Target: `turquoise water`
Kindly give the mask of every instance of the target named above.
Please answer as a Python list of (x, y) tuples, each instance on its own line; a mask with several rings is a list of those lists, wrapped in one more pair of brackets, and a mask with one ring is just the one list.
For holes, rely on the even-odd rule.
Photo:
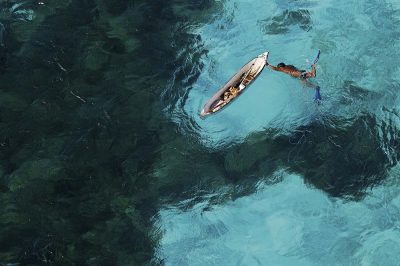
[[(314, 1), (226, 1), (220, 14), (216, 15), (211, 23), (195, 30), (201, 36), (208, 53), (201, 60), (205, 66), (198, 79), (189, 91), (186, 102), (175, 110), (173, 118), (184, 112), (191, 115), (201, 129), (202, 139), (213, 140), (212, 144), (244, 137), (250, 133), (265, 128), (274, 128), (290, 130), (313, 120), (335, 116), (351, 118), (369, 111), (377, 114), (382, 106), (389, 108), (395, 107), (397, 98), (396, 85), (398, 81), (396, 57), (398, 53), (398, 39), (399, 32), (395, 25), (399, 18), (395, 3), (380, 1), (369, 1), (364, 3), (348, 1), (325, 1), (321, 3)], [(314, 92), (310, 89), (305, 88), (297, 81), (279, 73), (272, 73), (270, 69), (265, 69), (262, 75), (246, 94), (222, 113), (203, 121), (196, 115), (207, 100), (216, 90), (220, 84), (224, 84), (245, 62), (265, 51), (270, 51), (269, 62), (275, 65), (282, 61), (296, 66), (301, 69), (308, 69), (318, 49), (322, 49), (322, 56), (318, 66), (316, 83), (321, 86), (323, 95), (326, 100), (320, 108), (312, 103)], [(360, 88), (360, 91), (350, 91), (345, 85)], [(374, 95), (367, 98), (360, 99), (359, 93)]]
[[(373, 190), (366, 198), (359, 202), (353, 202), (330, 198), (322, 192), (304, 184), (301, 178), (281, 171), (278, 175), (283, 179), (280, 183), (273, 185), (258, 184), (257, 191), (251, 195), (210, 208), (211, 203), (207, 199), (196, 204), (188, 210), (185, 202), (173, 207), (166, 208), (160, 212), (160, 225), (165, 232), (158, 255), (166, 260), (166, 265), (340, 265), (398, 265), (398, 255), (400, 251), (400, 236), (398, 219), (400, 212), (400, 194), (398, 181), (391, 180), (379, 188)], [(391, 174), (398, 176), (398, 169)]]
[[(196, 197), (163, 205), (156, 219), (156, 225), (163, 233), (156, 255), (168, 265), (399, 265), (400, 237), (398, 218), (400, 214), (397, 158), (398, 146), (399, 67), (400, 5), (398, 1), (225, 1), (222, 8), (212, 19), (210, 23), (197, 28), (195, 32), (200, 35), (207, 52), (200, 60), (204, 66), (196, 81), (187, 88), (187, 95), (167, 116), (180, 125), (185, 124), (189, 116), (193, 126), (181, 126), (181, 134), (196, 134), (203, 145), (213, 150), (224, 150), (227, 173), (234, 180), (247, 179), (249, 175), (256, 180), (249, 187), (243, 188), (243, 183), (233, 183), (205, 193), (197, 191)], [(265, 51), (270, 51), (269, 62), (275, 65), (281, 62), (294, 65), (301, 69), (308, 69), (318, 49), (322, 51), (314, 82), (320, 86), (323, 99), (321, 106), (313, 102), (314, 91), (286, 75), (266, 69), (243, 96), (224, 110), (204, 120), (197, 115), (208, 98), (248, 60)], [(282, 139), (288, 144), (269, 148)], [(204, 175), (219, 176), (207, 171)], [(377, 166), (378, 160), (385, 165)], [(205, 187), (200, 183), (196, 189)]]
[[(400, 248), (399, 217), (400, 204), (399, 165), (399, 70), (400, 4), (396, 1), (370, 0), (366, 1), (224, 0), (159, 1), (133, 0), (0, 0), (0, 265), (373, 265), (397, 265)], [(314, 91), (286, 75), (266, 69), (242, 96), (220, 112), (205, 119), (198, 117), (203, 105), (240, 67), (262, 52), (268, 51), (271, 64), (286, 63), (308, 70), (319, 48), (322, 53), (313, 82), (321, 87), (322, 105), (314, 104)]]

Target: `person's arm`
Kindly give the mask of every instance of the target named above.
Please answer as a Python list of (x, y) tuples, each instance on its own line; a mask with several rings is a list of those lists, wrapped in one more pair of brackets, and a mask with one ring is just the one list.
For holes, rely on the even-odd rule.
[(279, 68), (275, 66), (271, 65), (267, 63), (267, 66), (271, 69), (277, 71), (279, 71)]

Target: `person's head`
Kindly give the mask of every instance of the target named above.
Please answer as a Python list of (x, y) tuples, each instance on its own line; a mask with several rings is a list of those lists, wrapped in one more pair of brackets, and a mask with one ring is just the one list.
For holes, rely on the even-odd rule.
[(285, 67), (286, 65), (282, 62), (278, 64), (277, 67)]

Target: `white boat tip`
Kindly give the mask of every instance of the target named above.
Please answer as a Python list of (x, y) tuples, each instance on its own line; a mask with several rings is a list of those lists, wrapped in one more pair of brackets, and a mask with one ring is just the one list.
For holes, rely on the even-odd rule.
[(261, 57), (265, 59), (267, 59), (269, 54), (269, 52), (267, 51), (263, 53), (258, 56)]

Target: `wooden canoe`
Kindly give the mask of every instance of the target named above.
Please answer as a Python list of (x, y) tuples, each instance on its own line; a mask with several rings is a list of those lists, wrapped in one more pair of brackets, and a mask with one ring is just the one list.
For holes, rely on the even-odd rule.
[(241, 94), (257, 77), (261, 72), (265, 66), (267, 61), (268, 56), (268, 52), (266, 52), (261, 54), (249, 62), (240, 69), (226, 84), (215, 93), (205, 105), (199, 116), (203, 117), (212, 114), (220, 110), (231, 102)]

